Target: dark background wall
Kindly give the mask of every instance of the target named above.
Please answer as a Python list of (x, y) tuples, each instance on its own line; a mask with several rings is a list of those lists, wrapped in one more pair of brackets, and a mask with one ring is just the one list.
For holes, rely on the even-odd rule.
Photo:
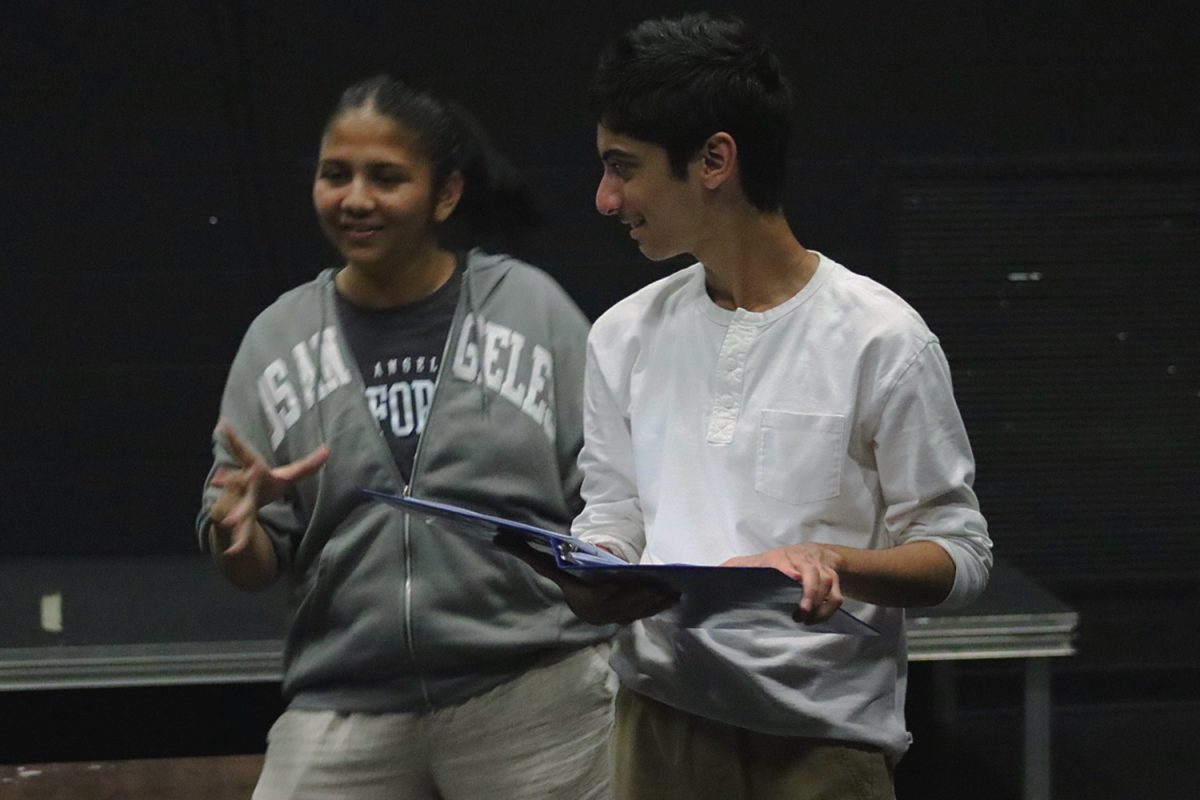
[[(1193, 618), (1200, 605), (1200, 538), (1193, 501), (1200, 464), (1200, 331), (1195, 274), (1200, 247), (1199, 31), (1185, 3), (841, 2), (723, 2), (707, 7), (733, 10), (768, 29), (797, 86), (798, 105), (787, 214), (802, 241), (895, 288), (914, 304), (944, 341), (979, 464), (977, 487), (1000, 553), (1084, 611), (1080, 656), (1066, 672), (1083, 696), (1121, 675), (1194, 699), (1200, 652)], [(600, 44), (640, 19), (704, 4), (615, 0), (609, 2), (271, 3), (214, 0), (203, 3), (29, 3), (7, 10), (0, 36), (4, 221), (0, 266), (5, 402), (0, 424), (0, 557), (184, 552), (194, 547), (191, 526), (226, 367), (250, 318), (280, 292), (336, 261), (317, 233), (308, 200), (311, 168), (323, 119), (343, 85), (382, 70), (426, 82), (470, 107), (534, 184), (550, 224), (520, 252), (555, 275), (590, 316), (679, 263), (651, 265), (591, 205), (599, 170), (583, 91)]]

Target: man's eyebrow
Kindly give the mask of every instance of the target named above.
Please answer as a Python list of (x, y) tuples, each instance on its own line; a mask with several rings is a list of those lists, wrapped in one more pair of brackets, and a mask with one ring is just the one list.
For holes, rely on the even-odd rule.
[(601, 153), (600, 157), (602, 161), (608, 161), (615, 158), (620, 160), (637, 161), (636, 155), (629, 151), (619, 148), (614, 147), (607, 149)]

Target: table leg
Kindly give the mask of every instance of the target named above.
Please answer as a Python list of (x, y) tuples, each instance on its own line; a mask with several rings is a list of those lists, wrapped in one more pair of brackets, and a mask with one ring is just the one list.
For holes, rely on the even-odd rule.
[(948, 728), (957, 721), (957, 690), (955, 672), (955, 663), (951, 661), (936, 661), (931, 664), (934, 690), (933, 707), (934, 717), (939, 726), (944, 729)]
[(1024, 800), (1049, 800), (1051, 793), (1051, 711), (1049, 658), (1030, 658), (1025, 660), (1024, 741)]

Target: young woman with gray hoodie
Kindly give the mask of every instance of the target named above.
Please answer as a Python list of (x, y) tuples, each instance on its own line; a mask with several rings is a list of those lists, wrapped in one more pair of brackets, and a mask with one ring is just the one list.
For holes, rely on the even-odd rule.
[(284, 294), (252, 323), (230, 369), (196, 532), (223, 574), (239, 587), (259, 588), (283, 575), (291, 596), (283, 688), (288, 708), (270, 731), (264, 769), (254, 797), (593, 798), (608, 794), (607, 745), (614, 685), (606, 662), (610, 628), (582, 624), (564, 606), (557, 589), (508, 554), (366, 497), (362, 488), (429, 498), (564, 531), (579, 510), (582, 381), (588, 322), (562, 289), (542, 272), (507, 255), (490, 254), (471, 245), (532, 219), (528, 197), (469, 116), (452, 104), (382, 75), (346, 89), (324, 130), (312, 194), (317, 219), (346, 263)]

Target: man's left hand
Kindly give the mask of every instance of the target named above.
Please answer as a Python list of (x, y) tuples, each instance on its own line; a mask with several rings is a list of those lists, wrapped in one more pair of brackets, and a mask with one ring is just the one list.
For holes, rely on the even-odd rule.
[(770, 550), (750, 556), (735, 557), (723, 562), (720, 566), (745, 567), (772, 567), (802, 584), (803, 594), (793, 617), (798, 623), (815, 623), (827, 621), (842, 604), (843, 598), (839, 578), (839, 570), (843, 568), (844, 557), (831, 547), (813, 543), (804, 543)]

